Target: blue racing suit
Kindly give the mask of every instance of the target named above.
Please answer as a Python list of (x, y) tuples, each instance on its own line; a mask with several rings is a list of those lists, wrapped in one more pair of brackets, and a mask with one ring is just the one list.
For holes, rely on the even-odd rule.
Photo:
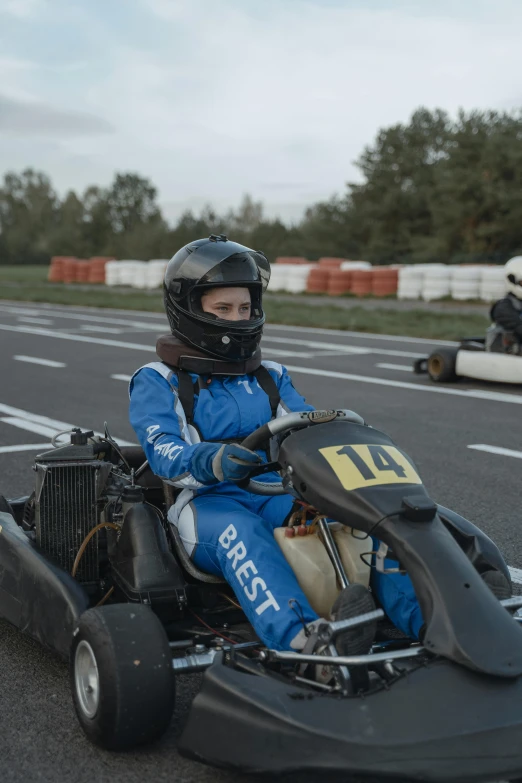
[[(177, 527), (185, 548), (197, 567), (204, 571), (224, 577), (232, 587), (244, 611), (263, 643), (275, 649), (287, 649), (302, 628), (302, 619), (308, 623), (317, 618), (273, 535), (274, 528), (281, 526), (290, 512), (293, 502), (291, 495), (265, 497), (252, 494), (230, 482), (208, 483), (212, 461), (220, 446), (220, 441), (241, 440), (272, 418), (269, 399), (253, 375), (208, 377), (194, 400), (193, 426), (188, 423), (178, 395), (178, 376), (164, 363), (154, 362), (138, 370), (130, 381), (130, 418), (153, 472), (182, 490), (168, 514), (169, 521)], [(409, 577), (398, 574), (381, 574), (372, 569), (372, 588), (392, 621), (406, 634), (416, 638), (423, 620)], [(313, 409), (295, 389), (287, 370), (276, 362), (262, 361), (278, 386), (280, 398), (277, 417), (289, 412)], [(301, 608), (301, 619), (288, 603), (295, 598)], [(279, 481), (278, 474), (271, 473), (263, 475), (263, 481)]]

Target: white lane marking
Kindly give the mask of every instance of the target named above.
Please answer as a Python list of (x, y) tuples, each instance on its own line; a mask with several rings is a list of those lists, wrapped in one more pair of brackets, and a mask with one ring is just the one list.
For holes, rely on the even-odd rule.
[(71, 334), (44, 329), (35, 328), (20, 326), (11, 326), (0, 323), (0, 330), (33, 334), (41, 336), (87, 343), (92, 344), (97, 344), (115, 347), (154, 352), (154, 347), (138, 343), (132, 343), (115, 340), (105, 339), (88, 336)]
[(517, 584), (522, 584), (522, 570), (520, 569), (508, 566), (512, 581), (513, 582)]
[[(157, 331), (161, 324), (125, 319), (106, 318), (104, 311), (96, 311), (92, 315), (86, 314), (72, 313), (52, 311), (54, 318), (62, 318), (83, 321), (96, 321), (98, 325), (101, 321), (104, 323), (128, 327), (134, 329), (139, 329)], [(20, 313), (32, 315), (45, 315), (47, 311), (36, 311), (32, 310), (28, 311), (21, 311), (17, 309), (8, 307), (0, 306), (0, 310), (12, 314), (16, 314)], [(147, 313), (135, 312), (129, 311), (129, 315), (134, 315), (139, 314), (139, 318)], [(42, 319), (43, 324), (51, 323), (53, 321)], [(165, 329), (169, 328), (164, 315), (165, 323)], [(100, 325), (95, 328), (105, 331)], [(161, 313), (156, 315), (161, 317)]]
[(268, 346), (263, 352), (264, 354), (272, 356), (285, 356), (305, 358), (313, 358), (315, 354), (307, 352), (298, 352), (290, 350), (273, 349)]
[(63, 368), (67, 366), (65, 363), (56, 361), (22, 355), (14, 355), (12, 359), (19, 361), (41, 365), (51, 367), (59, 368)]
[(412, 372), (412, 366), (408, 365), (402, 365), (390, 363), (376, 363), (376, 367), (384, 369)]
[(39, 444), (25, 444), (9, 446), (4, 446), (0, 447), (0, 454), (7, 453), (13, 453), (25, 451), (30, 451), (52, 449), (52, 443), (41, 443)]
[(303, 346), (315, 349), (324, 350), (333, 350), (338, 353), (357, 354), (363, 355), (370, 353), (373, 349), (357, 346), (350, 346), (339, 343), (335, 343), (321, 342), (288, 338), (263, 336), (262, 340), (262, 344), (275, 342), (279, 344), (297, 346)]
[(0, 309), (12, 314), (19, 315), (35, 316), (48, 315), (48, 313), (44, 312), (40, 309), (36, 309), (32, 308), (31, 309), (25, 308), (21, 306), (11, 306), (9, 307), (0, 307)]
[[(478, 390), (462, 390), (417, 383), (396, 381), (388, 379), (296, 366), (287, 365), (288, 371), (304, 374), (336, 378), (364, 383), (408, 389), (425, 393), (434, 393), (515, 404), (522, 404), (522, 395), (518, 395)], [(147, 352), (154, 353), (154, 348), (140, 343), (135, 343), (91, 337), (54, 332), (49, 330), (26, 327), (16, 327), (0, 324), (0, 330), (27, 333), (74, 341), (84, 342)]]
[[(0, 417), (0, 422), (11, 425), (20, 429), (50, 438), (52, 438), (59, 430), (50, 427), (44, 426), (28, 419), (13, 417)], [(67, 441), (67, 436), (62, 436), (64, 437), (58, 440), (63, 440)]]
[(273, 331), (271, 330), (294, 331), (314, 334), (335, 335), (353, 337), (374, 340), (372, 339), (382, 340), (437, 345), (454, 346), (460, 344), (456, 342), (433, 339), (409, 337), (396, 335), (379, 334), (363, 332), (350, 331), (312, 327), (302, 327), (285, 325), (269, 324), (264, 327), (264, 330)]
[(20, 316), (18, 318), (19, 321), (30, 323), (33, 324), (48, 325), (52, 325), (54, 320), (50, 319)]
[(401, 388), (420, 392), (444, 394), (463, 397), (515, 404), (522, 404), (522, 395), (507, 394), (474, 390), (460, 390), (398, 381), (387, 379), (326, 370), (286, 365), (287, 370), (295, 373), (337, 378), (357, 382)]
[(121, 334), (123, 330), (122, 329), (114, 328), (103, 326), (99, 326), (87, 324), (82, 324), (80, 328), (87, 331), (94, 332), (112, 334)]
[(128, 382), (131, 380), (132, 376), (123, 374), (112, 374), (110, 377), (113, 379)]
[[(21, 310), (10, 305), (6, 299), (0, 306), (0, 311), (16, 314), (23, 312), (29, 315), (51, 314), (55, 317), (90, 321), (103, 319), (103, 322), (137, 328), (155, 330), (161, 325), (148, 322), (130, 321), (128, 317), (151, 318), (161, 318), (165, 324), (165, 328), (168, 329), (164, 314), (141, 311), (121, 310), (110, 308), (92, 308), (92, 314), (62, 311), (54, 310), (52, 305), (42, 304), (42, 310)], [(277, 331), (288, 331), (292, 332), (350, 337), (365, 339), (433, 345), (456, 346), (458, 342), (433, 339), (409, 337), (397, 335), (380, 334), (313, 327), (267, 324), (264, 328), (266, 340), (266, 332)], [(129, 316), (125, 319), (107, 318), (106, 313), (114, 313)]]
[[(7, 414), (7, 416), (26, 420), (42, 425), (53, 430), (53, 434), (63, 430), (71, 430), (79, 424), (73, 425), (65, 422), (52, 419), (48, 417), (33, 413), (1, 403), (0, 404), (0, 414)], [(119, 445), (133, 446), (137, 443), (127, 441), (115, 436), (115, 439)], [(103, 433), (95, 432), (94, 435), (100, 435)]]
[(506, 448), (493, 446), (485, 444), (475, 444), (473, 445), (468, 445), (467, 448), (474, 450), (505, 456), (522, 459), (522, 451), (519, 451)]
[(275, 342), (290, 345), (300, 345), (316, 349), (321, 349), (338, 351), (339, 353), (358, 354), (362, 355), (367, 354), (378, 354), (401, 357), (412, 358), (418, 358), (420, 353), (384, 349), (355, 346), (349, 346), (344, 344), (313, 341), (263, 336), (263, 342)]

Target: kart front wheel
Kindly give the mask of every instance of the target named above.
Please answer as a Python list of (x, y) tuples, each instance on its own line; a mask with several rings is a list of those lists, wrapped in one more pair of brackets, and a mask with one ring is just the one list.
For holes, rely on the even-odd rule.
[(441, 349), (434, 352), (428, 357), (427, 364), (427, 372), (432, 381), (437, 382), (447, 382), (456, 381), (458, 377), (456, 374), (456, 367), (457, 349)]
[(80, 616), (72, 646), (70, 660), (70, 675), (74, 706), (83, 731), (92, 742), (108, 750), (121, 751), (156, 740), (166, 731), (172, 718), (175, 694), (171, 652), (166, 634), (160, 622), (152, 610), (142, 605), (116, 604), (89, 610)]

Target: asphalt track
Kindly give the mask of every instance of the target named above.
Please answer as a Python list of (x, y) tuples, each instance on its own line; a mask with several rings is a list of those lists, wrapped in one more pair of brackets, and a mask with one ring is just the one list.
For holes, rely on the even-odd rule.
[[(427, 354), (437, 341), (291, 327), (268, 326), (263, 344), (264, 357), (286, 364), (298, 389), (317, 407), (352, 408), (374, 426), (387, 432), (414, 459), (432, 497), (476, 522), (497, 541), (511, 567), (522, 570), (522, 547), (519, 532), (522, 396), (516, 388), (474, 382), (437, 386), (410, 371), (413, 358)], [(158, 314), (0, 302), (0, 492), (8, 497), (26, 494), (33, 488), (32, 457), (56, 432), (72, 425), (102, 431), (107, 420), (116, 439), (137, 442), (127, 419), (129, 376), (139, 367), (155, 358), (155, 338), (166, 331), (166, 319)], [(73, 713), (66, 668), (59, 660), (0, 621), (0, 781), (67, 781), (71, 783), (130, 783), (173, 781), (244, 781), (246, 777), (211, 769), (179, 757), (175, 743), (198, 683), (197, 678), (182, 678), (178, 686), (179, 698), (171, 730), (163, 740), (150, 749), (130, 754), (109, 754), (90, 745), (83, 737)], [(516, 580), (522, 581), (522, 572), (513, 571)]]

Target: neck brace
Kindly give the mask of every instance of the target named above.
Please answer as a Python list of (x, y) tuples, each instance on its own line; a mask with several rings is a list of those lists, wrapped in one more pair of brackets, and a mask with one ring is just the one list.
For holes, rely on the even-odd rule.
[(185, 344), (177, 337), (171, 334), (159, 336), (156, 346), (156, 353), (162, 362), (175, 369), (179, 369), (199, 375), (207, 374), (228, 375), (244, 375), (254, 372), (261, 364), (261, 349), (257, 350), (251, 358), (243, 362), (229, 362), (209, 357), (195, 347)]

